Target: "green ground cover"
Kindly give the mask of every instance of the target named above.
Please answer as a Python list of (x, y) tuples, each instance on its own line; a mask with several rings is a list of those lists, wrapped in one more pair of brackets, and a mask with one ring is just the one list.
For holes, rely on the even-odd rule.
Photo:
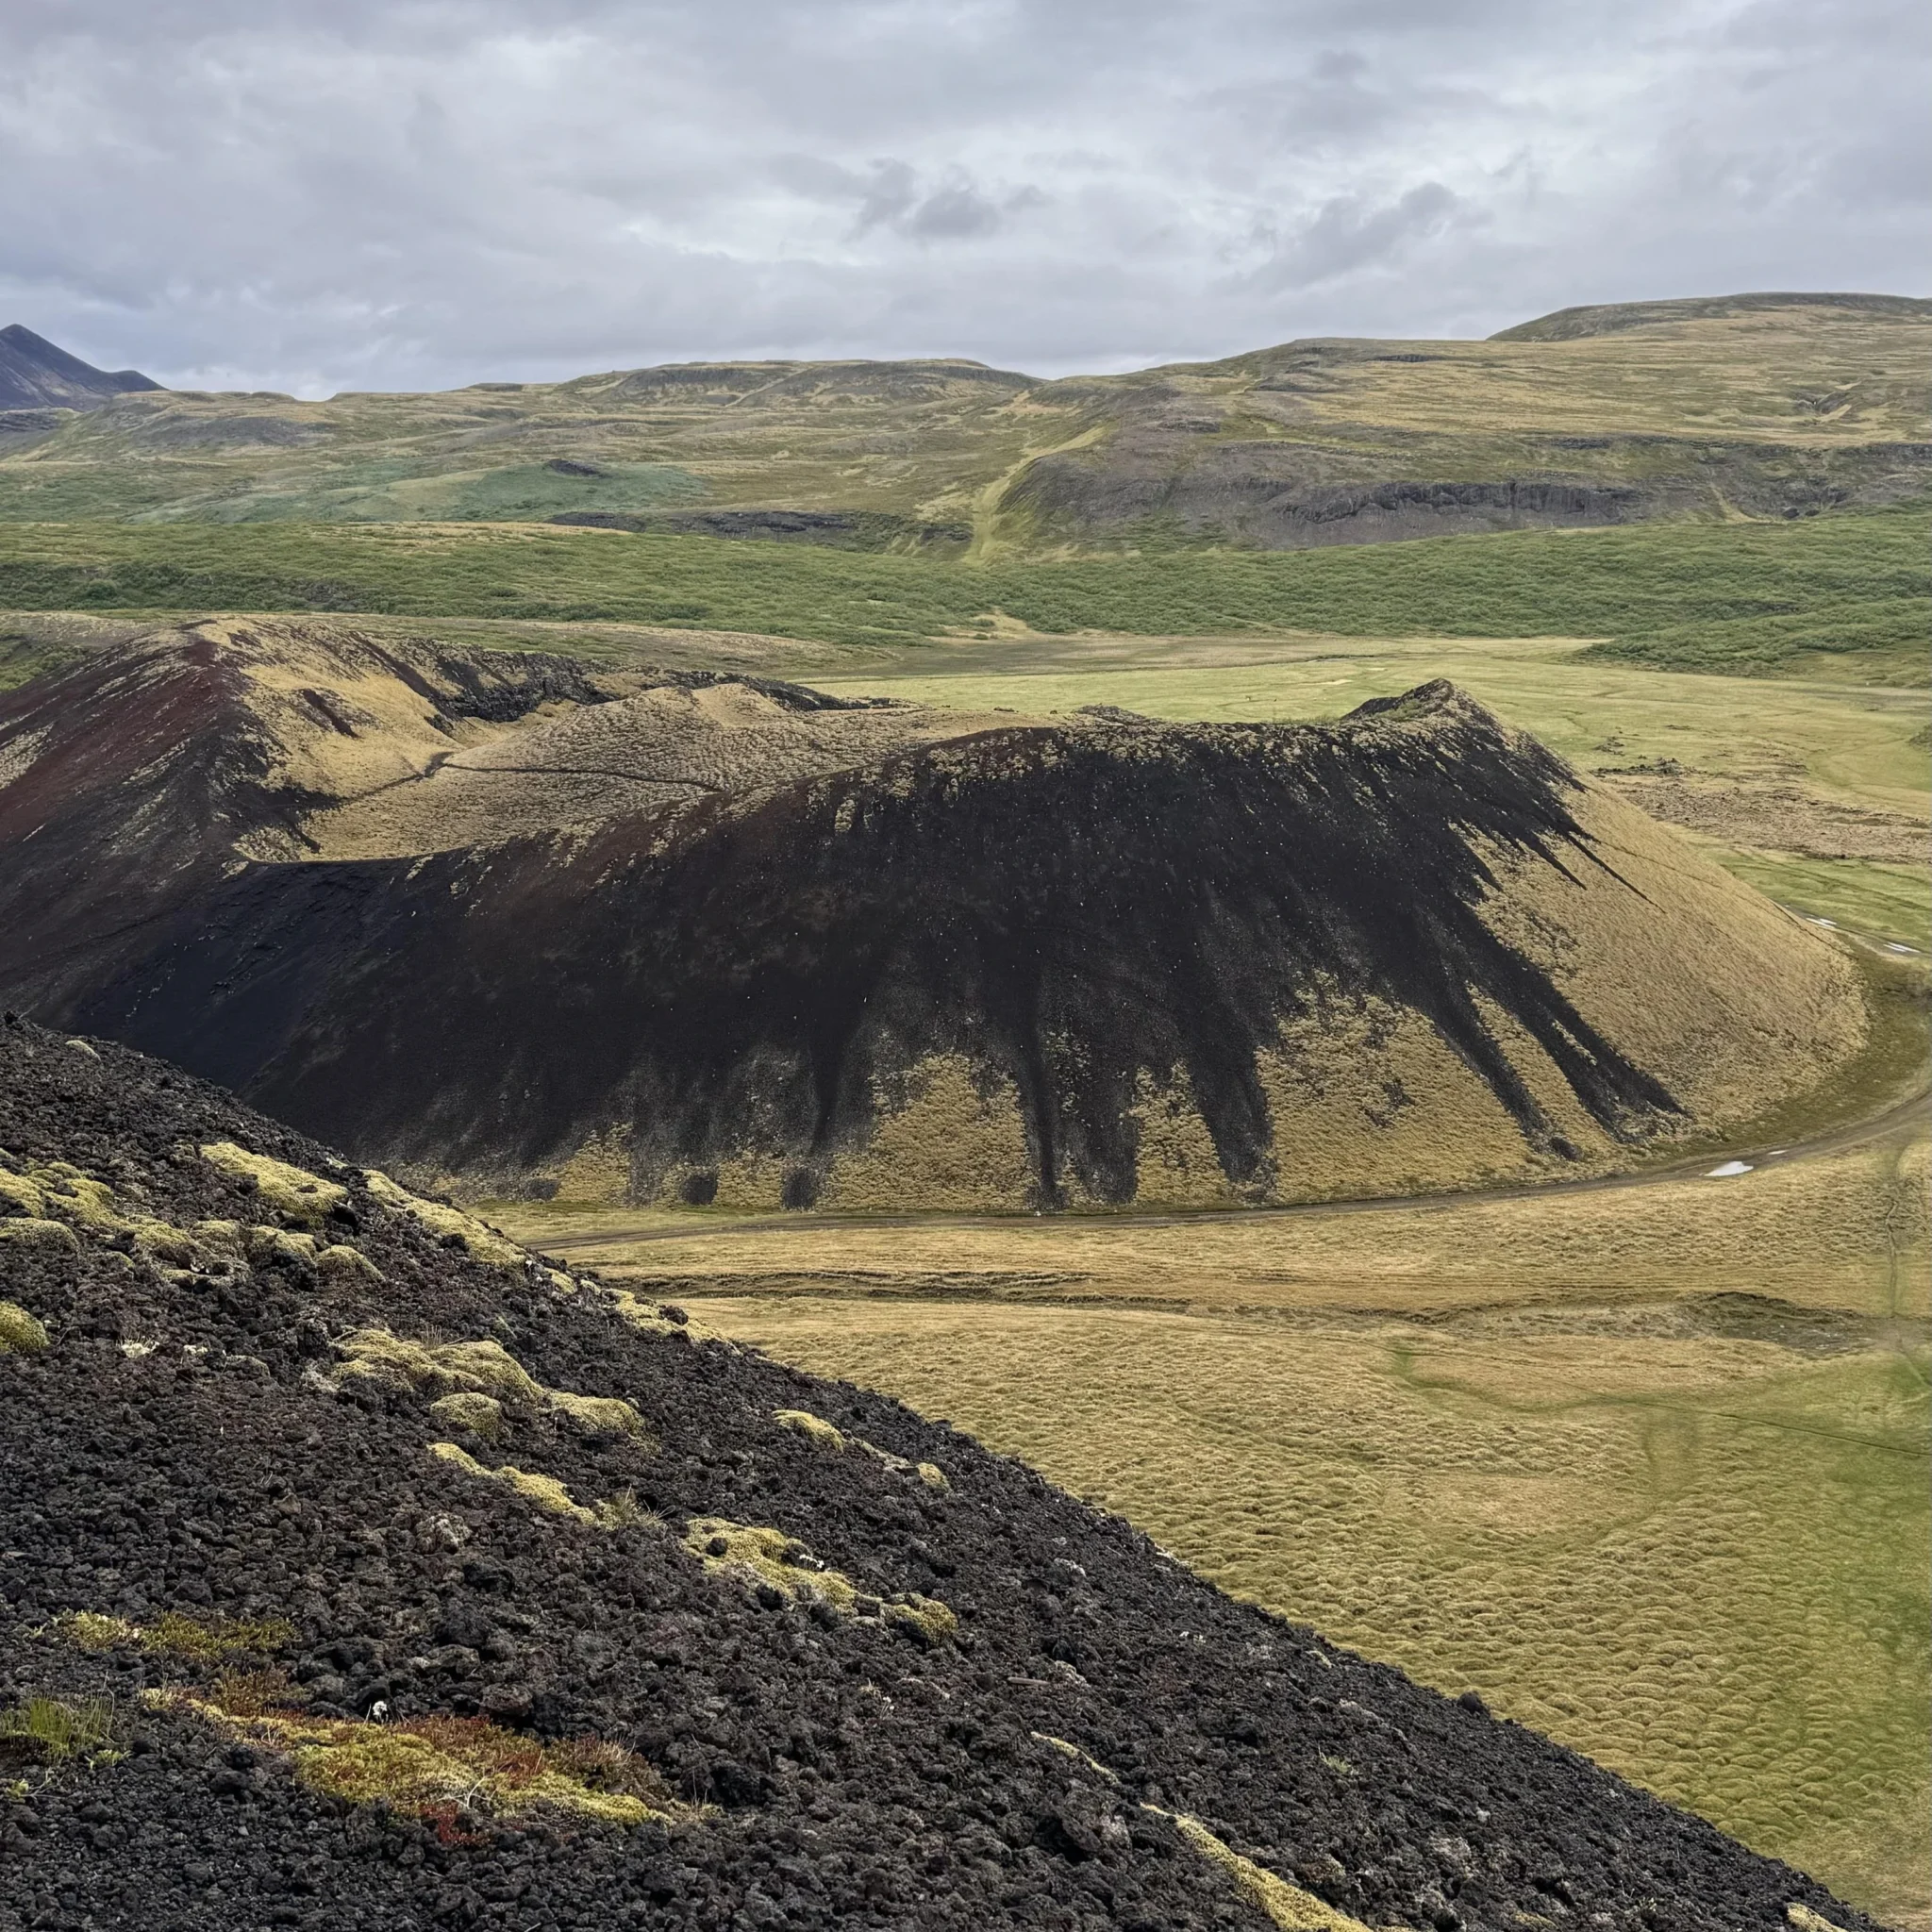
[(90, 610), (324, 610), (700, 625), (877, 647), (997, 631), (1004, 622), (1055, 636), (1089, 630), (1161, 636), (1293, 630), (1368, 636), (1565, 637), (1651, 665), (1761, 673), (1813, 664), (1841, 636), (1857, 675), (1902, 683), (1925, 680), (1926, 513), (1918, 508), (1780, 523), (1652, 524), (1595, 531), (1528, 531), (1291, 553), (1195, 552), (974, 563), (681, 536), (635, 535), (525, 525), (0, 525), (0, 608)]

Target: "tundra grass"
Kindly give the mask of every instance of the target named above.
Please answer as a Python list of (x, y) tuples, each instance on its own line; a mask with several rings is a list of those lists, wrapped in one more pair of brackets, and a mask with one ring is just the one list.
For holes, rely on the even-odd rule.
[(612, 1244), (573, 1257), (701, 1306), (710, 1324), (803, 1366), (864, 1382), (953, 1422), (1131, 1520), (1215, 1581), (1454, 1691), (1466, 1689), (1807, 1870), (1894, 1924), (1932, 1926), (1922, 1817), (1932, 1799), (1927, 1583), (1928, 1411), (1927, 1138), (1910, 1127), (1728, 1178), (1698, 1174), (1589, 1191), (1261, 1215), (743, 1224), (693, 1216), (690, 1233), (623, 1243), (620, 1209), (567, 1216), (529, 1208), (516, 1227), (530, 1240), (608, 1229)]
[[(1717, 668), (1758, 674), (1831, 650), (1840, 612), (1859, 675), (1904, 682), (1924, 681), (1925, 511), (1917, 508), (1779, 523), (1655, 524), (1595, 531), (1529, 531), (1292, 553), (1196, 552), (968, 563), (797, 546), (520, 525), (0, 525), (0, 606), (35, 609), (177, 611), (189, 609), (318, 610), (698, 625), (859, 645), (911, 644), (963, 632), (992, 635), (1002, 619), (1046, 635), (1095, 630), (1155, 636), (1293, 629), (1358, 634), (1598, 639), (1616, 651), (1642, 650), (1654, 666), (1698, 655), (1680, 640), (1713, 625), (1746, 625), (1752, 652), (1716, 652)], [(1803, 617), (1802, 634), (1775, 627)]]
[(1924, 952), (1932, 951), (1932, 874), (1925, 868), (1859, 860), (1828, 860), (1784, 855), (1720, 850), (1713, 855), (1737, 876), (1774, 899), (1814, 916), (1829, 918), (1841, 926)]
[(1497, 1710), (1557, 1737), (1901, 1924), (1924, 1922), (1928, 1883), (1923, 1834), (1928, 1787), (1928, 1424), (1924, 1350), (1865, 1345), (1819, 1354), (1789, 1340), (1601, 1331), (1553, 1318), (1501, 1332), (1479, 1316), (1432, 1324), (819, 1299), (710, 1303), (711, 1318), (792, 1362), (877, 1387), (956, 1423), (1136, 1524), (1208, 1577), (1452, 1692), (1475, 1687)]

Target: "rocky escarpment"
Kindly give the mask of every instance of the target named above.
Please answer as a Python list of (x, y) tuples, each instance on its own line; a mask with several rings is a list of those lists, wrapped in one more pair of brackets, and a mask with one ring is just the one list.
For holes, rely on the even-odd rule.
[[(1214, 1205), (1382, 1192), (1610, 1169), (1689, 1134), (1718, 1134), (1827, 1074), (1863, 1039), (1863, 1005), (1843, 954), (1442, 684), (1322, 725), (1172, 725), (1104, 711), (1045, 721), (845, 704), (734, 682), (572, 695), (565, 668), (508, 660), (488, 670), (509, 725), (453, 724), (392, 674), (334, 682), (287, 641), (271, 696), (157, 760), (144, 748), (169, 723), (152, 692), (203, 694), (244, 675), (199, 632), (177, 647), (192, 669), (162, 676), (160, 645), (137, 646), (85, 709), (66, 688), (13, 695), (18, 778), (0, 792), (0, 822), (41, 828), (0, 851), (32, 913), (0, 941), (0, 989), (39, 1014), (158, 1051), (373, 1158), (492, 1190), (797, 1208)], [(207, 806), (208, 772), (252, 774)], [(58, 755), (25, 741), (43, 716)]]
[(0, 1926), (141, 1928), (678, 1925), (1440, 1928), (1580, 1924), (1636, 1932), (1866, 1925), (1817, 1886), (1538, 1737), (1218, 1594), (1126, 1527), (893, 1404), (701, 1338), (685, 1319), (552, 1266), (154, 1060), (8, 1020), (0, 1033)]

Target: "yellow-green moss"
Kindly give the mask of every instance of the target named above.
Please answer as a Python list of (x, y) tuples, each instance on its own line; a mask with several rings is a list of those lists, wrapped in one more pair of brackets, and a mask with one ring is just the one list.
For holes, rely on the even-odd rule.
[(774, 1527), (740, 1524), (722, 1518), (695, 1518), (687, 1524), (684, 1545), (708, 1571), (752, 1588), (764, 1585), (775, 1590), (789, 1602), (824, 1602), (841, 1613), (852, 1614), (860, 1593), (849, 1578), (819, 1562), (803, 1543)]
[(0, 1166), (0, 1216), (42, 1217), (45, 1212), (42, 1190), (29, 1177)]
[(505, 1484), (546, 1513), (590, 1526), (601, 1526), (596, 1512), (576, 1503), (559, 1479), (508, 1465), (491, 1469), (483, 1465), (454, 1442), (430, 1443), (429, 1452), (469, 1476)]
[(459, 1811), (503, 1818), (546, 1808), (620, 1824), (681, 1822), (698, 1814), (673, 1800), (647, 1763), (616, 1744), (591, 1737), (547, 1744), (480, 1719), (434, 1716), (386, 1724), (349, 1720), (319, 1720), (285, 1710), (231, 1707), (215, 1699), (180, 1692), (149, 1693), (151, 1704), (196, 1716), (231, 1739), (259, 1743), (292, 1759), (298, 1782), (351, 1804), (385, 1803), (394, 1809), (454, 1826)]
[(111, 1186), (64, 1160), (30, 1166), (24, 1174), (0, 1167), (0, 1243), (77, 1249), (76, 1231), (92, 1236), (129, 1237), (138, 1252), (166, 1268), (192, 1269), (203, 1260), (199, 1230), (183, 1228), (141, 1211), (124, 1211)]
[(76, 1648), (92, 1653), (102, 1653), (119, 1645), (138, 1642), (142, 1635), (139, 1626), (125, 1619), (91, 1611), (75, 1611), (58, 1620), (58, 1628)]
[(1152, 1805), (1142, 1805), (1144, 1810), (1168, 1819), (1191, 1846), (1224, 1871), (1281, 1932), (1370, 1932), (1363, 1924), (1236, 1853), (1194, 1816), (1165, 1811)]
[(37, 1189), (42, 1206), (40, 1211), (52, 1218), (98, 1232), (124, 1232), (128, 1224), (114, 1206), (113, 1189), (67, 1161), (53, 1161), (30, 1168), (25, 1179)]
[(848, 1446), (846, 1436), (838, 1427), (823, 1418), (807, 1411), (789, 1409), (773, 1410), (773, 1420), (785, 1429), (802, 1435), (816, 1447), (828, 1453), (842, 1454)]
[(316, 1252), (315, 1262), (318, 1272), (325, 1277), (343, 1282), (380, 1283), (384, 1278), (381, 1273), (368, 1257), (351, 1244), (338, 1243), (322, 1247)]
[(882, 1598), (869, 1596), (841, 1573), (823, 1564), (801, 1541), (772, 1526), (743, 1524), (718, 1518), (694, 1518), (688, 1523), (683, 1545), (711, 1573), (753, 1590), (767, 1586), (790, 1603), (823, 1604), (841, 1615), (875, 1616), (905, 1628), (930, 1646), (947, 1641), (957, 1633), (958, 1618), (944, 1604), (911, 1592)]
[(589, 1395), (546, 1389), (543, 1395), (551, 1410), (577, 1432), (586, 1435), (619, 1434), (641, 1440), (648, 1434), (640, 1412), (623, 1398)]
[(680, 1322), (673, 1322), (660, 1306), (621, 1288), (610, 1291), (610, 1304), (618, 1315), (641, 1332), (661, 1336), (694, 1345), (702, 1341), (714, 1342), (734, 1353), (736, 1346), (717, 1331), (690, 1319)]
[(10, 1245), (77, 1250), (78, 1242), (72, 1228), (59, 1221), (37, 1217), (9, 1217), (0, 1220), (0, 1241)]
[(930, 1648), (956, 1637), (958, 1629), (958, 1616), (942, 1602), (912, 1592), (884, 1602), (882, 1613), (887, 1622), (908, 1628)]
[(204, 1143), (198, 1151), (216, 1168), (235, 1179), (253, 1179), (258, 1199), (293, 1220), (315, 1224), (348, 1200), (347, 1188), (272, 1158), (250, 1152), (231, 1141)]
[(1786, 1921), (1798, 1932), (1842, 1932), (1836, 1924), (1799, 1902), (1790, 1902), (1786, 1908)]
[(1119, 1785), (1119, 1780), (1116, 1774), (1070, 1741), (1053, 1735), (1034, 1731), (1029, 1734), (1033, 1740), (1079, 1763), (1110, 1784)]
[(912, 1474), (931, 1490), (943, 1491), (950, 1487), (943, 1471), (931, 1462), (914, 1462), (883, 1449), (862, 1438), (846, 1434), (828, 1421), (810, 1412), (791, 1409), (773, 1410), (773, 1420), (782, 1427), (801, 1435), (824, 1453), (841, 1454), (854, 1449), (876, 1461), (895, 1474)]
[(536, 1381), (506, 1348), (492, 1340), (427, 1343), (395, 1336), (388, 1329), (373, 1327), (353, 1332), (334, 1344), (345, 1359), (335, 1373), (338, 1380), (364, 1379), (401, 1391), (482, 1394), (530, 1409), (545, 1408), (582, 1434), (622, 1434), (644, 1441), (649, 1434), (640, 1411), (624, 1398), (589, 1395), (550, 1388)]
[(0, 1355), (11, 1353), (33, 1355), (44, 1352), (50, 1344), (46, 1327), (27, 1309), (11, 1301), (0, 1301)]
[(455, 1237), (474, 1258), (495, 1264), (520, 1266), (525, 1257), (523, 1249), (482, 1223), (450, 1206), (419, 1196), (376, 1170), (366, 1170), (363, 1178), (372, 1195), (389, 1208), (408, 1214), (440, 1239)]
[(140, 1632), (143, 1647), (158, 1654), (200, 1661), (211, 1661), (241, 1654), (268, 1654), (294, 1641), (295, 1629), (285, 1618), (242, 1620), (217, 1615), (195, 1615), (168, 1611)]
[(474, 1391), (461, 1391), (440, 1397), (430, 1405), (430, 1415), (447, 1426), (460, 1428), (491, 1441), (500, 1437), (504, 1427), (504, 1411), (500, 1402), (488, 1394)]

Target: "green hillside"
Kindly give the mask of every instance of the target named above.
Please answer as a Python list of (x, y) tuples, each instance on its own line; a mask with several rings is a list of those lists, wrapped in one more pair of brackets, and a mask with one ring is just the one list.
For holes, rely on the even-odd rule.
[(659, 517), (703, 508), (856, 512), (902, 520), (907, 548), (929, 526), (969, 530), (976, 555), (1217, 544), (1288, 550), (1516, 527), (1620, 525), (1659, 518), (1793, 517), (1921, 495), (1932, 485), (1932, 440), (1921, 374), (1932, 344), (1932, 304), (1900, 298), (1796, 295), (1644, 304), (1561, 313), (1487, 341), (1299, 341), (1209, 362), (1049, 382), (961, 360), (704, 364), (611, 372), (555, 384), (488, 383), (437, 395), (349, 393), (316, 402), (273, 393), (160, 392), (119, 397), (92, 412), (0, 411), (0, 521), (511, 523), (576, 514)]
[(1507, 533), (1283, 554), (1201, 551), (981, 562), (543, 525), (0, 525), (0, 608), (92, 611), (311, 610), (693, 626), (893, 648), (1021, 625), (1033, 631), (1183, 635), (1303, 630), (1370, 636), (1557, 636), (1601, 640), (1596, 650), (1658, 667), (1778, 674), (1837, 661), (1840, 675), (1896, 684), (1924, 680), (1927, 580), (1925, 511), (1912, 508), (1783, 524), (1657, 524), (1603, 531)]

